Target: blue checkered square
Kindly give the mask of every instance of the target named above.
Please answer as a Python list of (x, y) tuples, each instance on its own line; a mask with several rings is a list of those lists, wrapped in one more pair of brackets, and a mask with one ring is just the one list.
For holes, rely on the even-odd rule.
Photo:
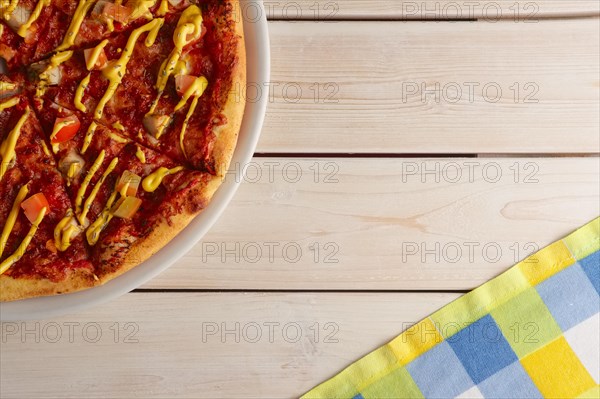
[(592, 283), (596, 290), (600, 296), (600, 251), (598, 251), (578, 262)]
[(478, 385), (479, 388), (483, 395), (488, 398), (518, 399), (529, 398), (527, 399), (542, 398), (541, 394), (529, 376), (523, 368), (520, 362), (515, 362), (496, 373)]
[(407, 369), (423, 394), (427, 398), (455, 397), (475, 385), (467, 373), (456, 355), (447, 342), (443, 342), (427, 352), (418, 357), (406, 366)]
[(488, 315), (465, 328), (447, 340), (471, 378), (475, 383), (479, 383), (503, 368), (519, 360), (511, 347), (504, 337), (499, 327), (491, 316)]
[(597, 313), (600, 300), (599, 296), (586, 274), (580, 265), (576, 264), (551, 277), (538, 285), (536, 288), (539, 294), (550, 311), (552, 315), (563, 331), (567, 330)]

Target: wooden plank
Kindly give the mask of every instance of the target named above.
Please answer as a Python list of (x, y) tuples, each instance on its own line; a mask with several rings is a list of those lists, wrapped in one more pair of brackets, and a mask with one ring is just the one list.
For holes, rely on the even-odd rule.
[[(272, 78), (269, 109), (258, 151), (270, 153), (488, 153), (598, 153), (600, 149), (600, 61), (599, 19), (547, 20), (529, 24), (509, 22), (487, 23), (443, 23), (361, 22), (320, 23), (316, 22), (270, 22), (272, 57)], [(246, 95), (250, 102), (259, 95), (267, 95), (267, 87), (257, 91), (255, 84)]]
[[(319, 20), (324, 21), (342, 19), (389, 19), (412, 20), (459, 19), (475, 19), (479, 18), (490, 21), (505, 19), (520, 21), (551, 17), (568, 17), (597, 16), (600, 12), (600, 3), (595, 0), (568, 0), (564, 1), (546, 0), (531, 2), (516, 2), (512, 0), (479, 1), (429, 0), (423, 1), (373, 0), (340, 0), (328, 1), (300, 0), (265, 0), (264, 4), (269, 19), (300, 20)], [(248, 15), (252, 15), (251, 10), (247, 10)]]
[(2, 323), (1, 370), (2, 398), (78, 398), (169, 397), (202, 398), (296, 398), (363, 355), (392, 339), (405, 328), (456, 298), (457, 294), (268, 294), (134, 293), (77, 315), (39, 322), (17, 323)]
[(598, 158), (462, 159), (309, 159), (257, 158), (242, 178), (243, 184), (228, 209), (202, 242), (167, 271), (147, 284), (145, 288), (352, 290), (406, 290), (471, 289), (483, 283), (511, 266), (537, 248), (542, 248), (600, 215), (600, 162)]

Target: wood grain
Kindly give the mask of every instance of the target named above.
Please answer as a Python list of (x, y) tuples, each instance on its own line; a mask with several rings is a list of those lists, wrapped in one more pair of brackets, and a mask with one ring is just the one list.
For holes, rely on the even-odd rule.
[(203, 241), (167, 271), (147, 284), (145, 288), (205, 289), (396, 290), (472, 289), (508, 268), (531, 252), (561, 238), (600, 214), (600, 163), (598, 158), (432, 159), (334, 159), (256, 158), (242, 178), (243, 184), (227, 210)]
[(19, 323), (2, 323), (1, 368), (0, 380), (3, 398), (117, 398), (130, 397), (153, 398), (179, 397), (190, 398), (286, 398), (297, 397), (367, 353), (390, 340), (407, 327), (456, 298), (456, 294), (276, 294), (134, 293), (77, 315), (39, 322)]
[(300, 20), (372, 19), (430, 20), (441, 19), (470, 19), (481, 18), (487, 20), (507, 19), (512, 20), (528, 20), (551, 17), (577, 17), (598, 15), (600, 11), (600, 2), (593, 0), (546, 0), (531, 2), (518, 2), (511, 0), (481, 1), (477, 2), (444, 0), (409, 1), (389, 0), (323, 0), (319, 1), (311, 0), (264, 0), (269, 19)]
[[(503, 153), (600, 153), (600, 39), (598, 18), (577, 20), (548, 20), (531, 23), (500, 22), (496, 23), (473, 22), (455, 23), (351, 22), (326, 23), (312, 22), (270, 22), (272, 57), (272, 77), (269, 109), (258, 151), (265, 153)], [(267, 95), (267, 88), (257, 89), (252, 85), (246, 96), (250, 102), (259, 95)]]

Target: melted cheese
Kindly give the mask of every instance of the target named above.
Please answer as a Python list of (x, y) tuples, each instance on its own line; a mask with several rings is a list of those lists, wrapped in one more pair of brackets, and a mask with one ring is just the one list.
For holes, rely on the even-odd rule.
[[(101, 166), (104, 160), (106, 151), (102, 150), (90, 168), (79, 189), (77, 195), (75, 203), (75, 213), (79, 216), (81, 212), (81, 208), (86, 191), (89, 184), (95, 174)], [(80, 221), (83, 225), (83, 219), (79, 218)]]
[(0, 236), (0, 257), (1, 257), (8, 241), (9, 236), (13, 228), (17, 218), (20, 206), (22, 202), (25, 198), (29, 191), (27, 185), (23, 185), (20, 189), (14, 201), (13, 205), (5, 223), (4, 227)]
[(86, 152), (90, 145), (97, 127), (98, 126), (96, 122), (92, 122), (89, 127), (85, 137), (81, 152), (83, 154)]
[(79, 217), (79, 221), (85, 221), (87, 214), (91, 208), (92, 204), (98, 193), (98, 192), (108, 176), (114, 170), (117, 165), (119, 160), (118, 158), (114, 158), (109, 165), (99, 181), (97, 182), (92, 191), (86, 200), (84, 204), (83, 209)]
[(4, 102), (0, 103), (0, 111), (16, 106), (19, 102), (20, 101), (19, 98), (15, 98), (12, 98)]
[(146, 159), (145, 154), (138, 145), (137, 148), (137, 149), (135, 154), (139, 161), (143, 164), (147, 163), (146, 162)]
[(180, 166), (170, 169), (161, 167), (149, 175), (143, 180), (142, 185), (143, 189), (147, 192), (154, 192), (160, 185), (165, 177), (169, 175), (175, 174), (185, 169), (183, 168), (185, 167)]
[(105, 39), (99, 43), (92, 51), (89, 58), (86, 62), (86, 66), (89, 71), (91, 71), (94, 67), (97, 62), (98, 58), (100, 54), (104, 48), (108, 43), (108, 39)]
[(34, 236), (40, 224), (45, 216), (47, 211), (47, 207), (43, 207), (26, 236), (13, 254), (5, 259), (0, 265), (0, 275), (4, 273), (13, 265), (25, 254), (26, 250)]
[(89, 9), (95, 2), (95, 0), (80, 0), (74, 14), (62, 43), (57, 47), (56, 51), (61, 51), (69, 48), (74, 45), (76, 37), (79, 31), (85, 17)]
[(87, 108), (85, 106), (82, 102), (83, 96), (85, 91), (88, 86), (90, 81), (91, 73), (90, 73), (81, 81), (76, 90), (74, 101), (75, 107), (79, 110), (83, 112), (87, 112)]
[(15, 151), (16, 144), (21, 132), (21, 130), (25, 122), (28, 118), (31, 112), (29, 107), (27, 107), (24, 115), (22, 115), (18, 122), (5, 139), (0, 146), (1, 165), (0, 166), (0, 181), (8, 169), (9, 165), (13, 160), (16, 156)]
[(156, 19), (132, 31), (127, 43), (119, 59), (111, 61), (108, 66), (103, 69), (103, 75), (110, 81), (107, 89), (96, 108), (94, 116), (98, 119), (102, 117), (103, 111), (106, 105), (115, 93), (123, 78), (127, 71), (127, 65), (132, 55), (136, 44), (139, 38), (143, 33), (148, 32), (145, 42), (145, 46), (149, 47), (153, 45), (160, 29), (164, 23), (164, 19)]
[(50, 0), (39, 0), (27, 21), (22, 25), (21, 25), (17, 31), (17, 34), (22, 37), (25, 38), (29, 29), (33, 23), (35, 23), (40, 16), (43, 8), (50, 5)]

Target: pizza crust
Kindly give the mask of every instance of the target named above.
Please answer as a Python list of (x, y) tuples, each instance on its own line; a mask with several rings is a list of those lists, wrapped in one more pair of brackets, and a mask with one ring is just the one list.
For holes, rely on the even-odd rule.
[[(224, 22), (225, 25), (234, 24), (234, 34), (238, 38), (235, 49), (233, 50), (235, 59), (232, 63), (230, 89), (221, 113), (224, 116), (227, 123), (221, 126), (217, 126), (212, 130), (215, 137), (215, 143), (212, 150), (212, 158), (215, 165), (215, 171), (218, 176), (225, 176), (229, 168), (232, 157), (237, 143), (239, 131), (241, 126), (246, 104), (245, 93), (247, 81), (246, 76), (247, 61), (244, 36), (243, 17), (236, 17), (230, 14), (230, 22)], [(232, 14), (240, 13), (238, 2), (234, 2), (237, 6), (232, 6)]]
[(33, 297), (54, 295), (78, 291), (93, 287), (99, 283), (94, 277), (94, 273), (86, 269), (80, 269), (71, 272), (65, 280), (58, 282), (54, 282), (47, 279), (19, 278), (13, 278), (7, 275), (0, 275), (0, 301), (13, 301)]
[[(211, 176), (211, 179), (207, 183), (194, 188), (193, 192), (188, 195), (196, 195), (196, 200), (204, 205), (196, 210), (189, 210), (175, 215), (168, 220), (163, 219), (155, 226), (150, 234), (133, 242), (124, 256), (120, 257), (116, 260), (110, 250), (101, 247), (102, 259), (100, 263), (107, 262), (111, 264), (110, 271), (105, 273), (97, 271), (98, 276), (100, 281), (99, 284), (103, 284), (121, 275), (147, 260), (166, 245), (186, 227), (190, 224), (192, 220), (204, 210), (221, 184), (222, 178), (215, 176)], [(101, 242), (96, 245), (102, 245)]]

